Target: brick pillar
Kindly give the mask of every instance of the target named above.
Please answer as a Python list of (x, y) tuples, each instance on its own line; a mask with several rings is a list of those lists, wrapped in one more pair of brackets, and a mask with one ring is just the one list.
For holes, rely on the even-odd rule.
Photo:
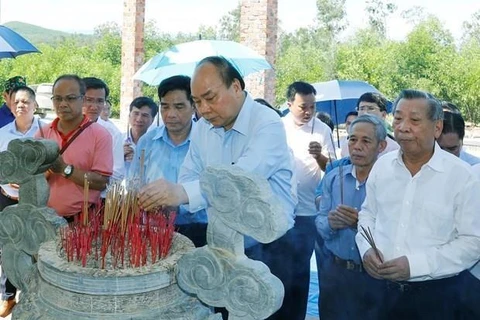
[(145, 0), (124, 0), (124, 5), (122, 33), (121, 82), (120, 113), (120, 120), (125, 126), (128, 121), (129, 107), (132, 100), (142, 94), (140, 81), (133, 80), (133, 76), (143, 63), (144, 57), (144, 35), (145, 13)]
[[(278, 26), (278, 0), (241, 0), (240, 29), (240, 42), (266, 57), (267, 60), (274, 68), (276, 51)], [(246, 77), (246, 90), (251, 93), (254, 98), (260, 97), (265, 99), (273, 105), (275, 101), (275, 73), (273, 69), (259, 72)]]

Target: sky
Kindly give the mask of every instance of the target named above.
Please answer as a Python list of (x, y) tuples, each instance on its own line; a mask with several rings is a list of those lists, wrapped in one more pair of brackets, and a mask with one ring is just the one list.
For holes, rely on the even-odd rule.
[[(65, 0), (0, 0), (0, 22), (19, 21), (33, 24), (52, 29), (70, 32), (91, 33), (95, 27), (103, 23), (113, 21), (121, 24), (123, 11), (123, 0), (83, 0), (79, 1)], [(166, 33), (189, 32), (196, 32), (200, 25), (216, 25), (219, 19), (237, 6), (239, 0), (146, 0), (146, 20), (154, 20), (159, 30)], [(400, 40), (412, 29), (400, 16), (401, 12), (414, 6), (424, 7), (426, 11), (437, 16), (457, 39), (461, 37), (463, 21), (468, 20), (474, 12), (480, 10), (480, 0), (389, 0), (397, 5), (398, 9), (395, 14), (388, 19), (387, 33), (390, 38)], [(316, 13), (316, 0), (278, 0), (280, 26), (287, 31), (293, 31), (301, 27), (313, 26)], [(366, 25), (367, 19), (364, 10), (366, 0), (346, 0), (347, 16), (349, 24), (346, 34), (352, 34), (356, 30)]]

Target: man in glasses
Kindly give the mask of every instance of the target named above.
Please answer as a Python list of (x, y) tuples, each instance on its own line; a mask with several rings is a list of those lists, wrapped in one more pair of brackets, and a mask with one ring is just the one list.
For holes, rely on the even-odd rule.
[(389, 131), (388, 124), (386, 123), (387, 109), (387, 101), (385, 97), (378, 93), (371, 92), (367, 92), (360, 96), (357, 102), (357, 106), (358, 116), (369, 114), (374, 115), (378, 117), (384, 121), (388, 133), (386, 139), (387, 143), (387, 147), (385, 149), (380, 155), (381, 156), (389, 152), (396, 150), (400, 148), (399, 144), (393, 139), (393, 137)]
[[(92, 123), (82, 112), (83, 103), (86, 92), (84, 81), (76, 75), (66, 74), (56, 79), (54, 83), (52, 101), (57, 117), (43, 132), (44, 137), (57, 142), (61, 150), (57, 160), (50, 169), (50, 174), (48, 181), (50, 188), (50, 194), (47, 206), (54, 208), (58, 215), (65, 217), (70, 222), (82, 209), (84, 199), (83, 188), (85, 175), (89, 182), (89, 205), (98, 203), (101, 191), (105, 189), (111, 175), (113, 167), (112, 144), (112, 139), (107, 130), (97, 123)], [(41, 133), (37, 132), (35, 137), (41, 137)]]
[[(100, 116), (107, 105), (107, 101), (110, 92), (106, 83), (101, 79), (93, 77), (85, 77), (83, 80), (86, 87), (86, 91), (83, 103), (83, 112), (90, 120), (99, 124), (105, 128), (112, 135), (113, 169), (112, 180), (121, 181), (125, 175), (125, 171), (123, 149), (123, 135), (113, 123), (103, 120)], [(106, 195), (102, 194), (102, 198)]]

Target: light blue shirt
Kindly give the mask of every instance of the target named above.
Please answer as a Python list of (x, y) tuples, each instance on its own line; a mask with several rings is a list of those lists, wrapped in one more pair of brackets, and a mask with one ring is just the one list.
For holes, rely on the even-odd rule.
[(16, 127), (16, 121), (13, 121), (0, 128), (0, 152), (7, 150), (8, 145), (11, 140), (30, 137), (33, 137), (35, 133), (39, 130), (39, 122), (42, 126), (44, 124), (38, 118), (34, 118), (31, 126), (29, 130), (25, 133), (19, 132)]
[[(320, 204), (320, 212), (315, 222), (317, 230), (325, 241), (325, 245), (333, 254), (342, 259), (355, 261), (358, 265), (362, 262), (356, 245), (355, 238), (357, 230), (353, 228), (348, 228), (337, 230), (333, 230), (328, 223), (328, 215), (330, 211), (334, 210), (337, 206), (341, 204), (340, 183), (340, 172), (339, 167), (336, 167), (325, 176), (323, 180), (323, 192)], [(365, 198), (366, 194), (365, 182), (359, 183), (355, 177), (354, 166), (351, 164), (343, 166), (343, 204), (356, 208), (360, 211), (361, 206)]]
[(480, 158), (477, 157), (462, 150), (460, 153), (459, 157), (464, 161), (473, 166), (474, 165), (480, 163)]
[[(195, 124), (192, 120), (192, 128), (190, 134), (184, 142), (176, 146), (170, 138), (166, 129), (164, 126), (154, 128), (143, 135), (139, 140), (136, 145), (134, 157), (132, 161), (129, 174), (131, 178), (136, 175), (138, 177), (140, 173), (140, 159), (142, 150), (145, 150), (144, 167), (144, 179), (146, 183), (152, 182), (162, 178), (174, 183), (178, 182), (179, 171), (182, 164), (188, 151), (190, 143), (190, 136)], [(204, 210), (194, 213), (189, 212), (182, 206), (176, 219), (175, 223), (179, 225), (193, 223), (207, 223), (207, 216)]]
[(224, 165), (235, 165), (248, 172), (253, 172), (267, 179), (275, 196), (282, 205), (290, 227), (294, 224), (294, 209), (297, 203), (296, 188), (296, 183), (293, 179), (293, 163), (286, 139), (285, 129), (281, 120), (274, 111), (256, 102), (247, 94), (243, 105), (232, 128), (227, 131), (222, 127), (215, 127), (204, 119), (198, 120), (196, 127), (193, 131), (189, 151), (181, 168), (179, 180), (188, 195), (190, 212), (207, 208), (207, 202), (200, 189), (199, 180), (200, 175), (207, 166)]
[[(325, 172), (325, 176), (327, 174), (335, 168), (339, 167), (340, 166), (345, 166), (351, 164), (351, 160), (349, 156), (327, 163)], [(315, 191), (315, 198), (322, 196), (323, 188), (323, 178), (318, 185)]]

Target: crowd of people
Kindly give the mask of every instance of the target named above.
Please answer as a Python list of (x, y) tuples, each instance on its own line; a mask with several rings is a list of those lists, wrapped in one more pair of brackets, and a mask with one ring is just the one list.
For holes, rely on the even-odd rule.
[[(245, 236), (245, 253), (249, 258), (262, 261), (283, 283), (285, 290), (283, 305), (268, 319), (305, 320), (310, 280), (310, 258), (315, 252), (320, 285), (319, 310), (322, 319), (480, 319), (480, 266), (475, 266), (480, 258), (480, 199), (476, 194), (480, 188), (480, 160), (462, 149), (466, 123), (454, 104), (439, 101), (429, 93), (417, 90), (403, 90), (393, 104), (393, 124), (387, 124), (387, 100), (381, 94), (369, 92), (360, 97), (355, 108), (345, 118), (347, 137), (338, 142), (341, 150), (336, 150), (328, 115), (316, 115), (315, 87), (300, 80), (289, 85), (285, 96), (289, 112), (283, 117), (263, 99), (254, 99), (245, 89), (245, 82), (235, 67), (224, 57), (211, 56), (198, 62), (192, 77), (177, 75), (164, 80), (158, 87), (159, 106), (150, 97), (137, 97), (130, 104), (128, 129), (123, 134), (110, 120), (109, 86), (101, 79), (68, 74), (57, 77), (53, 86), (52, 99), (57, 118), (47, 125), (35, 117), (35, 95), (22, 76), (5, 81), (3, 97), (5, 102), (0, 109), (0, 151), (4, 151), (12, 139), (28, 137), (54, 140), (59, 146), (59, 156), (46, 175), (50, 189), (48, 205), (69, 222), (81, 212), (84, 201), (83, 185), (86, 177), (89, 183), (89, 206), (101, 203), (108, 183), (141, 177), (138, 202), (147, 211), (160, 207), (177, 208), (176, 229), (199, 247), (207, 244), (208, 204), (200, 189), (199, 178), (206, 167), (221, 164), (235, 166), (265, 178), (282, 208), (290, 227), (287, 233), (272, 243), (264, 244)], [(15, 304), (16, 288), (2, 275), (2, 307), (0, 317), (8, 316)], [(1, 185), (0, 209), (18, 203), (18, 185)], [(224, 319), (228, 319), (228, 310), (217, 307)]]

